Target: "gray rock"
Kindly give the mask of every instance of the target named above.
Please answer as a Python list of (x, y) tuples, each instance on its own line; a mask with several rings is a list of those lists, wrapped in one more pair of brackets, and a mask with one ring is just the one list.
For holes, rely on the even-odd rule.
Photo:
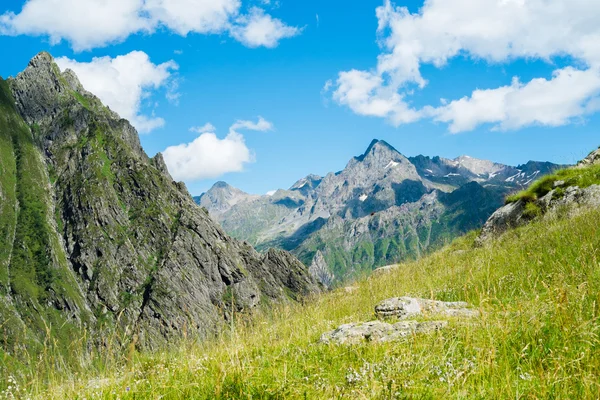
[(583, 189), (576, 186), (566, 187), (562, 196), (556, 196), (556, 189), (550, 192), (540, 200), (538, 202), (546, 212), (549, 212), (564, 207), (574, 208), (585, 207), (596, 207), (600, 206), (600, 185), (593, 185)]
[(392, 324), (379, 321), (371, 321), (373, 322), (345, 324), (332, 331), (324, 334), (320, 337), (320, 342), (326, 344), (354, 345), (367, 342), (379, 343), (396, 341), (414, 334), (425, 334), (432, 333), (446, 327), (449, 323), (446, 321), (427, 321), (423, 322), (411, 321), (402, 321)]
[(317, 251), (317, 252), (309, 269), (310, 274), (318, 281), (323, 284), (326, 288), (330, 288), (332, 285), (334, 280), (334, 276), (331, 272), (325, 260), (321, 251)]
[[(47, 196), (37, 199), (44, 215), (48, 216), (47, 258), (42, 259), (43, 265), (13, 265), (0, 254), (0, 266), (8, 265), (9, 270), (25, 269), (59, 271), (48, 275), (46, 286), (38, 288), (45, 302), (41, 303), (26, 292), (13, 294), (0, 304), (15, 304), (14, 309), (0, 310), (0, 320), (9, 317), (17, 323), (21, 320), (31, 334), (41, 339), (46, 335), (40, 324), (85, 329), (95, 345), (107, 345), (108, 338), (117, 337), (145, 348), (157, 348), (174, 343), (184, 337), (201, 339), (213, 334), (235, 313), (248, 312), (262, 303), (298, 300), (322, 290), (302, 263), (286, 251), (274, 250), (261, 254), (251, 247), (229, 237), (192, 199), (184, 185), (173, 181), (160, 154), (150, 160), (140, 146), (138, 134), (130, 124), (102, 105), (96, 97), (85, 91), (72, 71), (61, 73), (49, 54), (41, 53), (32, 60), (26, 70), (8, 82), (16, 106), (11, 117), (24, 127), (32, 127), (36, 155), (28, 160), (27, 168), (40, 170), (41, 179), (35, 182)], [(13, 137), (17, 147), (32, 143), (31, 137)], [(107, 334), (109, 329), (117, 329), (118, 335)], [(35, 314), (36, 319), (22, 317)]]
[(496, 211), (492, 215), (487, 221), (483, 227), (481, 233), (475, 242), (481, 244), (501, 234), (509, 229), (517, 227), (526, 223), (528, 219), (524, 217), (524, 213), (526, 204), (522, 199), (516, 202), (507, 204)]
[(373, 271), (373, 274), (386, 274), (391, 272), (399, 268), (399, 265), (397, 264), (392, 264), (394, 265), (389, 265), (377, 268)]
[[(564, 187), (565, 182), (558, 181), (559, 185), (555, 184), (555, 188), (539, 199), (534, 202), (539, 207), (543, 214), (542, 216), (552, 215), (559, 210), (566, 210), (572, 214), (578, 212), (581, 208), (600, 207), (600, 185), (593, 185), (583, 189), (577, 186)], [(522, 200), (505, 205), (496, 211), (488, 220), (485, 224), (479, 236), (476, 240), (476, 244), (481, 245), (498, 236), (508, 230), (525, 224), (532, 220), (531, 216), (526, 215), (525, 210), (526, 203)], [(563, 191), (558, 192), (559, 188)]]
[(565, 181), (561, 180), (559, 180), (554, 182), (553, 187), (556, 188), (561, 187), (565, 185)]
[(600, 148), (598, 148), (598, 149), (592, 152), (585, 158), (577, 164), (578, 169), (579, 168), (584, 168), (591, 165), (600, 164)]
[(475, 317), (479, 315), (479, 310), (469, 309), (467, 302), (446, 302), (424, 299), (408, 297), (400, 297), (384, 300), (375, 307), (375, 314), (380, 318), (394, 318), (405, 319), (433, 315), (437, 315), (449, 317), (459, 317), (464, 318)]

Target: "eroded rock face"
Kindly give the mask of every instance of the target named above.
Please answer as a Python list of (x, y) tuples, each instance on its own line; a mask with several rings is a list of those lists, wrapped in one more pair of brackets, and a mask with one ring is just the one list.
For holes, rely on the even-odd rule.
[(522, 225), (528, 221), (528, 219), (524, 218), (524, 214), (526, 203), (521, 200), (516, 202), (508, 204), (498, 209), (488, 220), (483, 227), (480, 235), (477, 239), (478, 244), (482, 244), (492, 238), (497, 236), (511, 228), (515, 228)]
[(557, 189), (554, 189), (538, 201), (539, 204), (545, 212), (550, 211), (563, 207), (596, 207), (600, 206), (600, 185), (593, 185), (583, 189), (576, 186), (568, 187), (564, 189), (564, 193), (560, 196), (556, 196)]
[[(105, 340), (102, 330), (113, 327), (128, 334), (126, 338), (146, 347), (158, 347), (184, 337), (204, 337), (214, 332), (229, 313), (247, 311), (255, 307), (262, 301), (279, 301), (299, 298), (322, 290), (303, 265), (287, 252), (274, 250), (261, 255), (248, 245), (232, 239), (193, 200), (182, 183), (174, 182), (168, 172), (161, 154), (151, 159), (143, 152), (135, 129), (81, 87), (74, 72), (61, 73), (49, 54), (43, 53), (34, 58), (24, 72), (7, 82), (12, 94), (10, 114), (26, 132), (20, 138), (7, 130), (0, 133), (21, 148), (31, 145), (30, 157), (22, 167), (17, 162), (15, 177), (17, 184), (39, 186), (46, 197), (37, 199), (36, 205), (47, 220), (39, 222), (45, 227), (45, 244), (51, 257), (37, 257), (38, 265), (16, 265), (14, 259), (3, 260), (0, 253), (0, 266), (8, 261), (10, 273), (26, 269), (44, 272), (44, 285), (34, 292), (9, 287), (6, 304), (16, 304), (15, 312), (3, 311), (0, 316), (32, 314), (36, 317), (23, 320), (32, 334), (41, 339), (44, 332), (28, 320), (40, 322), (52, 317), (54, 326), (72, 327), (74, 331), (86, 327), (97, 342)], [(20, 182), (20, 177), (34, 169), (42, 171), (35, 181)], [(14, 243), (13, 247), (30, 247), (31, 237), (23, 235), (25, 243)], [(21, 201), (22, 209), (35, 200), (32, 196)]]
[(449, 323), (446, 321), (427, 321), (423, 322), (411, 321), (402, 321), (392, 324), (379, 321), (370, 321), (372, 322), (361, 323), (345, 324), (330, 332), (326, 333), (321, 336), (320, 342), (326, 344), (354, 345), (366, 342), (381, 343), (395, 341), (413, 334), (421, 334), (432, 333), (446, 327)]
[[(543, 197), (533, 202), (543, 215), (551, 215), (558, 210), (565, 209), (570, 212), (576, 212), (582, 207), (600, 207), (600, 185), (593, 185), (586, 188), (582, 188), (575, 186), (564, 187), (565, 181), (557, 181), (554, 186), (555, 188), (549, 192)], [(485, 224), (479, 236), (476, 240), (476, 244), (481, 245), (509, 230), (523, 225), (532, 220), (533, 216), (526, 214), (526, 201), (521, 200), (505, 205), (496, 211), (488, 220)]]
[(467, 302), (446, 302), (424, 299), (408, 297), (400, 297), (384, 300), (375, 307), (375, 314), (380, 318), (394, 318), (405, 319), (432, 315), (436, 315), (448, 317), (474, 317), (479, 315), (478, 310), (469, 309)]
[(310, 274), (327, 288), (331, 287), (334, 281), (334, 276), (330, 271), (327, 264), (325, 259), (320, 251), (317, 252), (309, 269)]
[(578, 169), (579, 168), (584, 168), (591, 165), (600, 164), (600, 148), (592, 152), (584, 159), (577, 164)]

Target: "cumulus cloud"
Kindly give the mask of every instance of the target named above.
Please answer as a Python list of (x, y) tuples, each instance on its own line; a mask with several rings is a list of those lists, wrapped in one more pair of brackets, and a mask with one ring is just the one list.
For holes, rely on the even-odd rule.
[(227, 28), (230, 18), (238, 13), (241, 6), (241, 0), (145, 0), (143, 8), (152, 18), (176, 33), (184, 36), (191, 32), (202, 33), (218, 33), (223, 32)]
[(525, 84), (515, 78), (511, 85), (489, 90), (475, 90), (470, 97), (466, 97), (452, 102), (433, 111), (435, 120), (450, 123), (449, 130), (454, 133), (472, 130), (480, 124), (489, 123), (503, 130), (514, 129), (530, 125), (559, 126), (567, 124), (588, 114), (595, 112), (599, 110), (597, 99), (600, 92), (600, 71), (593, 69), (583, 71), (570, 67), (554, 71), (553, 79), (548, 80), (543, 78), (535, 79)]
[[(152, 91), (170, 83), (171, 75), (178, 67), (175, 62), (170, 61), (157, 65), (152, 63), (146, 53), (139, 51), (135, 51), (126, 55), (118, 56), (114, 58), (108, 57), (95, 58), (90, 62), (79, 62), (65, 57), (57, 58), (56, 62), (62, 70), (71, 69), (76, 73), (85, 89), (99, 97), (101, 101), (122, 117), (127, 119), (142, 133), (146, 133), (164, 125), (164, 120), (159, 117), (144, 115), (140, 112), (142, 100), (150, 95)], [(173, 97), (176, 93), (168, 91), (168, 95)]]
[(243, 171), (246, 164), (254, 162), (254, 155), (246, 145), (244, 137), (238, 130), (268, 131), (273, 129), (273, 125), (261, 117), (256, 123), (249, 121), (238, 121), (230, 127), (228, 135), (222, 139), (218, 138), (214, 132), (216, 128), (211, 124), (205, 124), (204, 126), (191, 129), (201, 134), (191, 143), (168, 147), (163, 153), (164, 158), (170, 173), (176, 180), (189, 181), (196, 181), (204, 179), (215, 178), (227, 173)]
[(198, 133), (202, 133), (215, 132), (216, 130), (216, 128), (210, 123), (206, 123), (206, 124), (202, 126), (192, 127), (190, 128), (190, 132)]
[(0, 33), (6, 35), (40, 35), (49, 36), (51, 43), (55, 44), (64, 39), (72, 43), (74, 49), (81, 50), (105, 45), (112, 42), (121, 41), (131, 34), (138, 32), (149, 32), (153, 27), (153, 21), (142, 15), (143, 0), (91, 0), (86, 1), (76, 0), (28, 0), (24, 5), (20, 13), (8, 12), (0, 16)]
[(276, 47), (281, 39), (295, 36), (301, 33), (302, 29), (295, 27), (288, 26), (278, 19), (276, 19), (265, 13), (262, 9), (254, 7), (251, 10), (249, 15), (240, 16), (237, 20), (237, 24), (232, 27), (230, 32), (231, 36), (248, 47), (253, 48), (263, 46), (269, 48)]
[[(331, 87), (333, 99), (341, 105), (347, 106), (357, 114), (385, 118), (395, 125), (412, 122), (426, 117), (449, 123), (452, 133), (473, 129), (481, 124), (491, 123), (502, 129), (515, 129), (532, 124), (555, 126), (565, 124), (592, 111), (597, 100), (598, 91), (595, 85), (600, 69), (600, 26), (596, 22), (600, 16), (600, 3), (583, 0), (556, 0), (550, 3), (544, 0), (427, 0), (418, 13), (410, 13), (406, 7), (397, 7), (389, 0), (385, 0), (384, 5), (377, 8), (379, 46), (382, 50), (373, 69), (342, 71)], [(474, 91), (469, 97), (444, 104), (440, 107), (415, 108), (410, 101), (411, 92), (427, 87), (428, 81), (422, 74), (422, 65), (431, 65), (441, 68), (458, 55), (492, 63), (509, 62), (519, 59), (540, 59), (550, 62), (554, 56), (569, 56), (574, 60), (572, 66), (556, 70), (551, 79), (538, 78), (523, 84), (517, 77), (509, 86)]]
[(0, 35), (35, 35), (48, 36), (52, 44), (65, 40), (70, 42), (76, 51), (88, 50), (124, 40), (130, 35), (140, 33), (151, 34), (161, 27), (180, 35), (185, 36), (190, 33), (209, 34), (218, 34), (230, 31), (232, 36), (248, 46), (253, 47), (263, 46), (275, 47), (280, 39), (293, 36), (301, 31), (297, 28), (291, 27), (265, 13), (261, 8), (252, 8), (249, 15), (240, 15), (241, 5), (241, 0), (51, 0), (27, 0), (19, 14), (9, 10), (0, 16)]
[(256, 131), (260, 131), (264, 132), (273, 130), (273, 124), (262, 117), (260, 115), (256, 123), (251, 121), (245, 120), (239, 120), (234, 123), (230, 128), (230, 132), (234, 132), (240, 130), (240, 129)]

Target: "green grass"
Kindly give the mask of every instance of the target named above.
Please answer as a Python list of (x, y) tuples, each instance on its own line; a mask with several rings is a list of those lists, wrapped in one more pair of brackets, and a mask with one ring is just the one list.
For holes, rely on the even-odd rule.
[(554, 189), (555, 182), (560, 181), (566, 182), (561, 188), (557, 189), (556, 194), (558, 196), (564, 195), (564, 187), (577, 186), (581, 188), (585, 188), (595, 184), (600, 184), (600, 165), (593, 165), (585, 168), (569, 168), (557, 171), (556, 173), (544, 177), (535, 182), (528, 188), (520, 192), (506, 198), (506, 203), (513, 203), (523, 199), (526, 202), (532, 202), (543, 197)]
[[(106, 349), (94, 354), (93, 362), (73, 370), (47, 368), (62, 363), (48, 352), (49, 360), (32, 364), (31, 370), (11, 370), (5, 365), (5, 376), (13, 376), (20, 388), (33, 397), (56, 399), (232, 399), (420, 399), (439, 398), (500, 399), (515, 398), (596, 399), (600, 395), (600, 227), (600, 210), (589, 210), (571, 219), (546, 218), (510, 232), (484, 248), (473, 248), (474, 233), (427, 257), (404, 264), (388, 275), (376, 276), (357, 282), (355, 291), (338, 290), (300, 304), (283, 305), (250, 319), (237, 317), (228, 330), (213, 340), (199, 345), (191, 340), (181, 345), (181, 350), (139, 354), (132, 351), (112, 352)], [(482, 317), (468, 321), (452, 320), (448, 328), (430, 336), (411, 336), (397, 343), (360, 345), (349, 347), (318, 344), (319, 335), (344, 323), (372, 320), (374, 305), (387, 297), (409, 295), (445, 300), (465, 300), (482, 310)]]
[[(64, 301), (76, 307), (83, 307), (84, 302), (70, 270), (57, 233), (51, 222), (55, 217), (52, 207), (52, 200), (48, 187), (50, 180), (47, 167), (35, 143), (30, 129), (14, 109), (14, 102), (7, 82), (0, 79), (0, 110), (2, 115), (0, 119), (0, 148), (3, 153), (2, 168), (7, 175), (2, 175), (2, 189), (7, 191), (8, 197), (0, 218), (0, 228), (6, 232), (0, 247), (0, 278), (10, 296), (10, 301), (2, 294), (0, 310), (0, 358), (14, 362), (8, 349), (26, 345), (30, 351), (44, 346), (34, 332), (45, 332), (49, 326), (55, 327), (53, 340), (61, 343), (60, 347), (66, 348), (72, 337), (72, 324), (66, 321), (54, 305)], [(22, 326), (23, 322), (34, 329), (27, 330)]]
[(72, 94), (75, 99), (85, 108), (88, 110), (90, 110), (90, 105), (89, 100), (79, 93), (75, 91), (72, 91)]
[(9, 130), (12, 124), (10, 109), (10, 101), (8, 89), (6, 83), (0, 77), (0, 194), (0, 238), (4, 238), (0, 242), (0, 293), (4, 294), (8, 292), (9, 284), (9, 267), (12, 250), (12, 243), (14, 236), (16, 224), (16, 201), (16, 161), (12, 138)]

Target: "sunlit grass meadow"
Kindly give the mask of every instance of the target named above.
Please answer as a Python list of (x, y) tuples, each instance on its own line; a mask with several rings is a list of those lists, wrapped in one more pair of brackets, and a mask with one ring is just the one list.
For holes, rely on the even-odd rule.
[[(29, 370), (4, 364), (3, 397), (67, 399), (385, 399), (467, 398), (472, 399), (593, 399), (600, 398), (600, 210), (583, 212), (570, 219), (546, 218), (508, 233), (499, 240), (481, 248), (473, 247), (474, 233), (428, 257), (402, 265), (391, 273), (373, 276), (301, 304), (289, 304), (245, 320), (239, 319), (217, 339), (202, 344), (190, 343), (182, 345), (179, 350), (152, 354), (141, 354), (133, 351), (96, 353), (94, 362), (75, 368), (61, 368), (60, 356), (50, 352), (31, 362)], [(481, 310), (483, 316), (470, 320), (453, 320), (448, 328), (431, 335), (415, 335), (397, 343), (379, 344), (367, 343), (351, 347), (319, 344), (319, 335), (344, 323), (366, 321), (374, 318), (373, 308), (381, 300), (401, 294), (443, 300), (465, 300)]]

